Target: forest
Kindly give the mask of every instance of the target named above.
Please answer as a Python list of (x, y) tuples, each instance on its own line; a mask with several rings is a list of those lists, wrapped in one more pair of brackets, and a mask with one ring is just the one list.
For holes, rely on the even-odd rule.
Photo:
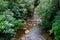
[[(38, 32), (35, 33), (39, 33), (41, 31), (43, 32), (42, 30), (46, 31), (46, 34), (50, 37), (51, 37), (51, 40), (60, 40), (60, 24), (59, 23), (60, 23), (60, 0), (0, 0), (0, 40), (21, 40), (20, 38), (22, 37), (20, 36), (21, 34), (20, 33), (24, 32), (25, 33), (25, 30), (27, 30), (27, 32), (29, 32), (27, 28), (30, 28), (29, 30), (31, 29), (34, 29), (35, 30), (34, 28), (35, 26), (33, 27), (33, 24), (34, 24), (34, 19), (36, 16), (35, 15), (37, 15), (38, 16), (37, 19), (35, 19), (37, 21), (39, 22), (41, 20), (42, 21), (41, 23), (38, 23), (38, 25), (37, 25), (37, 22), (35, 24), (37, 25), (36, 27), (37, 28), (37, 26), (39, 26), (39, 29), (41, 29), (41, 30), (39, 30), (39, 31), (37, 30)], [(44, 39), (39, 39), (39, 40), (49, 40), (49, 38), (46, 39), (43, 35), (40, 35), (43, 36)], [(19, 38), (14, 38), (15, 35), (18, 35), (19, 36)], [(30, 39), (30, 40), (34, 40), (34, 39), (36, 40), (38, 40), (38, 39), (36, 39), (33, 37), (34, 39)], [(32, 26), (29, 24), (29, 22), (33, 22), (31, 23), (32, 24)], [(22, 40), (29, 40), (28, 38), (27, 39), (22, 39)], [(30, 20), (29, 22), (27, 22), (29, 18)], [(33, 31), (32, 32), (30, 32), (30, 35), (31, 35), (31, 33), (33, 33)], [(26, 23), (26, 26), (24, 25)], [(39, 19), (39, 21), (37, 19)], [(31, 21), (32, 19), (33, 21)], [(30, 26), (32, 27), (30, 28)], [(28, 26), (28, 27), (25, 27)], [(41, 33), (44, 34), (44, 33)], [(18, 30), (20, 30), (18, 31)], [(24, 31), (23, 31), (24, 30)], [(21, 32), (20, 31), (21, 31)], [(20, 33), (19, 33), (20, 32)], [(19, 34), (18, 33), (19, 33)], [(26, 34), (25, 34), (26, 35)], [(36, 35), (37, 35), (37, 34)], [(24, 36), (24, 35), (23, 35)]]

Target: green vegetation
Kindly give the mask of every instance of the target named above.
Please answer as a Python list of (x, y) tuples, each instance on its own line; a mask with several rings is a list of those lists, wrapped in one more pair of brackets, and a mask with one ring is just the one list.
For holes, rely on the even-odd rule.
[[(8, 37), (10, 38), (11, 37), (16, 33), (16, 29), (17, 27), (20, 28), (24, 24), (24, 20), (26, 20), (28, 16), (29, 17), (28, 14), (30, 15), (31, 13), (29, 14), (28, 9), (30, 11), (30, 10), (33, 10), (34, 7), (34, 0), (0, 0), (0, 36), (1, 34), (4, 36), (2, 38), (0, 38), (0, 40), (3, 40), (3, 39), (5, 40), (4, 37), (6, 37), (6, 38)], [(7, 37), (6, 36), (7, 36)]]
[[(42, 19), (43, 20), (42, 25), (43, 29), (45, 29), (48, 33), (49, 29), (51, 34), (52, 32), (55, 38), (53, 39), (58, 40), (60, 39), (60, 23), (59, 25), (60, 19), (60, 11), (57, 10), (59, 10), (59, 6), (60, 2), (57, 1), (59, 0), (40, 0), (40, 4), (35, 8), (35, 14), (39, 15), (40, 19)], [(58, 12), (57, 13), (57, 11), (58, 11)], [(46, 30), (46, 28), (47, 28), (47, 29)]]
[(60, 23), (59, 25), (60, 21), (60, 11), (59, 11), (55, 14), (57, 14), (54, 19), (53, 21), (52, 28), (50, 31), (50, 33), (54, 33), (55, 37), (56, 40), (59, 40), (60, 37), (59, 33), (60, 35)]
[(0, 0), (0, 10), (5, 10), (8, 6), (8, 2), (6, 1)]
[[(48, 32), (49, 32), (54, 35), (54, 40), (59, 40), (60, 38), (60, 24), (59, 26), (60, 20), (60, 0), (0, 0), (0, 35), (4, 35), (0, 38), (0, 40), (5, 40), (5, 36), (6, 38), (9, 37), (10, 38), (15, 35), (16, 31), (16, 28), (20, 28), (24, 23), (24, 21), (28, 20), (26, 19), (32, 16), (33, 14), (31, 13), (33, 13), (37, 14), (40, 18), (41, 20), (42, 18), (42, 24), (41, 25), (43, 28), (44, 29)], [(46, 28), (47, 28), (47, 29), (46, 30)]]
[(29, 11), (33, 10), (34, 6), (34, 0), (18, 0), (14, 1), (11, 2), (9, 1), (10, 2), (9, 6), (10, 4), (9, 9), (12, 9), (10, 10), (14, 13), (14, 17), (16, 17), (18, 19), (25, 19), (29, 16), (26, 15), (30, 14), (28, 15), (32, 14), (28, 12), (29, 9)]
[(0, 33), (5, 34), (9, 34), (13, 36), (14, 33), (15, 35), (15, 27), (20, 27), (23, 23), (24, 22), (20, 19), (17, 20), (17, 19), (13, 17), (14, 15), (10, 10), (6, 10), (6, 11), (0, 13)]
[(5, 33), (13, 33), (14, 31), (14, 27), (17, 26), (21, 26), (22, 20), (18, 19), (20, 20), (18, 20), (13, 17), (14, 15), (11, 11), (7, 10), (4, 12), (3, 11), (1, 15), (0, 13), (0, 32)]
[(51, 17), (51, 16), (55, 14), (54, 12), (57, 11), (57, 1), (55, 0), (48, 0), (50, 1), (46, 0), (40, 0), (40, 4), (35, 8), (35, 14), (39, 15), (40, 18), (44, 21), (42, 25), (44, 26), (48, 25), (46, 26), (49, 26), (49, 21)]

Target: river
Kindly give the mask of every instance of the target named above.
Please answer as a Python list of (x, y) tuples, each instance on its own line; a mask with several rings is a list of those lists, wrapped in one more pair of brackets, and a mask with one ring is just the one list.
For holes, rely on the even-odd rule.
[[(39, 24), (42, 22), (38, 17), (38, 16), (34, 15), (34, 17), (27, 20), (26, 23), (24, 24), (23, 29), (19, 29), (14, 37), (12, 40), (51, 40), (51, 38), (48, 36), (48, 34), (45, 33), (42, 33), (42, 30), (40, 29)], [(47, 36), (46, 35), (47, 35)], [(47, 39), (48, 38), (48, 39)]]

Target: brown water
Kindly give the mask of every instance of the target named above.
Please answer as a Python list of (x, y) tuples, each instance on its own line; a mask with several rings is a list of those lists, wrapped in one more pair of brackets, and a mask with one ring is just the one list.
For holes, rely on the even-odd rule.
[(41, 20), (35, 17), (34, 18), (28, 19), (25, 24), (24, 23), (23, 29), (22, 29), (17, 30), (17, 32), (13, 39), (11, 40), (51, 40), (51, 39), (48, 34), (44, 33), (46, 32), (41, 32), (41, 30), (38, 25), (39, 24), (41, 23)]

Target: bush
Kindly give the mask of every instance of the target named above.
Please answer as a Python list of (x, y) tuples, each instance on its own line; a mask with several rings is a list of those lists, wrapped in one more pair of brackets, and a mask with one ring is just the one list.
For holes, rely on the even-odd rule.
[(18, 19), (26, 19), (27, 17), (27, 9), (20, 6), (15, 5), (14, 7), (13, 5), (12, 12), (14, 13), (14, 17)]
[(14, 13), (14, 17), (18, 19), (27, 19), (28, 16), (29, 18), (28, 13), (29, 15), (32, 14), (27, 11), (30, 10), (28, 11), (33, 10), (34, 6), (34, 0), (18, 0), (12, 1), (10, 0), (9, 3), (10, 6), (7, 8), (12, 9), (10, 10)]
[(14, 14), (9, 10), (5, 10), (7, 11), (1, 12), (0, 17), (0, 33), (5, 34), (10, 34), (10, 36), (14, 34), (15, 34), (15, 27), (19, 27), (23, 24), (23, 20), (19, 19), (18, 20), (12, 16), (14, 16)]
[[(58, 11), (58, 6), (59, 4), (58, 4), (58, 0), (57, 1), (56, 0), (40, 0), (40, 4), (37, 6), (37, 8), (35, 8), (35, 14), (39, 15), (39, 17), (43, 20), (42, 25), (44, 27), (44, 29), (47, 28), (47, 31), (49, 31), (50, 30), (50, 33), (53, 33), (54, 35), (55, 40), (59, 40), (60, 39), (60, 11)], [(58, 11), (57, 14), (56, 11)], [(51, 26), (53, 27), (51, 28)], [(60, 3), (60, 2), (59, 3)], [(53, 21), (53, 22), (52, 21)], [(50, 29), (51, 29), (51, 30)]]
[(49, 21), (51, 17), (51, 16), (55, 14), (54, 12), (57, 11), (57, 1), (55, 0), (40, 0), (40, 4), (35, 8), (35, 14), (39, 15), (39, 17), (43, 20), (42, 25), (42, 26), (46, 27), (44, 26), (49, 26), (50, 22), (49, 24), (50, 21)]
[(55, 40), (59, 40), (60, 36), (60, 11), (59, 11), (55, 14), (57, 14), (55, 17), (54, 21), (53, 19), (52, 30), (51, 28), (50, 33), (54, 33), (55, 39)]
[[(0, 0), (0, 34), (3, 34), (8, 37), (9, 35), (9, 37), (14, 34), (16, 33), (15, 27), (16, 28), (17, 26), (18, 28), (22, 26), (20, 25), (23, 25), (25, 19), (27, 19), (29, 13), (29, 15), (31, 14), (27, 11), (30, 10), (28, 11), (33, 10), (34, 6), (34, 0)], [(2, 39), (1, 38), (1, 40), (2, 40)]]
[(33, 9), (34, 7), (34, 0), (18, 0), (17, 3), (21, 5), (21, 6), (29, 9)]
[(3, 0), (0, 0), (0, 10), (5, 10), (8, 6), (8, 2)]

